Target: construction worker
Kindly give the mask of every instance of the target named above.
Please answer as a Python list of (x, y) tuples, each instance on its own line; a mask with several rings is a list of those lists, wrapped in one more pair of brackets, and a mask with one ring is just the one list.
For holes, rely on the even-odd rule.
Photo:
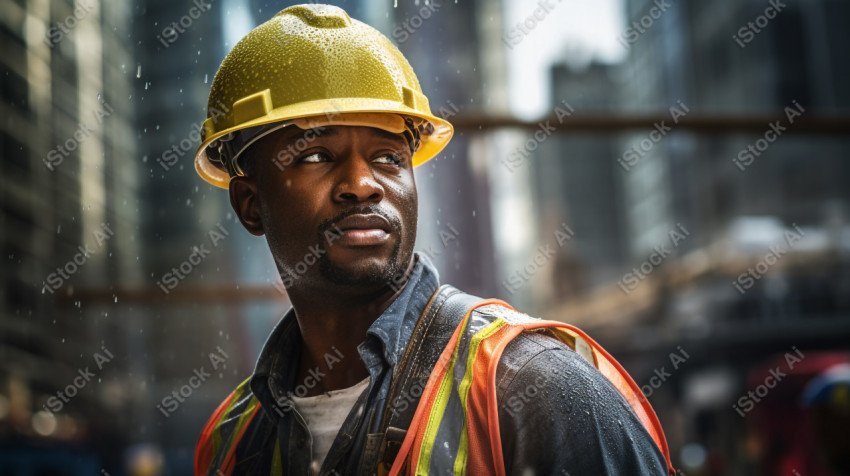
[(227, 396), (204, 427), (196, 451), (195, 471), (197, 475), (364, 474), (672, 474), (665, 436), (651, 407), (626, 372), (590, 338), (570, 325), (531, 318), (499, 300), (477, 298), (440, 283), (437, 271), (425, 255), (413, 251), (417, 225), (417, 193), (413, 168), (434, 157), (450, 140), (453, 130), (448, 122), (432, 114), (411, 66), (386, 37), (334, 6), (310, 4), (288, 7), (244, 37), (224, 59), (212, 84), (202, 142), (195, 159), (197, 172), (209, 183), (229, 190), (231, 204), (244, 227), (252, 234), (265, 237), (293, 306), (268, 337), (252, 375)]

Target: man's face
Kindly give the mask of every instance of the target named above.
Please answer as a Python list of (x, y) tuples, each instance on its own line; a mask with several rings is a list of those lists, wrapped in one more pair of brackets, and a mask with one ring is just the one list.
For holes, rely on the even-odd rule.
[(391, 284), (404, 272), (412, 256), (417, 224), (417, 196), (409, 146), (402, 136), (371, 127), (351, 126), (326, 126), (309, 131), (289, 125), (255, 144), (250, 151), (249, 177), (235, 177), (230, 185), (231, 201), (245, 228), (255, 235), (265, 235), (286, 287), (326, 288), (330, 284), (369, 289)]

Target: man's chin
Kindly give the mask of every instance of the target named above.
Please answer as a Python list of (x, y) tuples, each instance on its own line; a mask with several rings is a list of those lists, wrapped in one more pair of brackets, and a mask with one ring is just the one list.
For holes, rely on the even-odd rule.
[(323, 276), (334, 284), (364, 287), (373, 287), (392, 284), (397, 275), (402, 271), (397, 260), (397, 255), (388, 257), (376, 256), (366, 256), (352, 260), (339, 260), (329, 256), (325, 256), (320, 261), (320, 270)]

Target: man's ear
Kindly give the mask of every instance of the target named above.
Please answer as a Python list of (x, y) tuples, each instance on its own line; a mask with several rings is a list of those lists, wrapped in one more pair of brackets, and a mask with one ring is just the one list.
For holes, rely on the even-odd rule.
[(250, 233), (256, 236), (260, 236), (264, 235), (264, 230), (261, 218), (259, 198), (258, 194), (256, 181), (250, 178), (238, 176), (231, 178), (229, 186), (229, 192), (231, 205), (245, 229)]

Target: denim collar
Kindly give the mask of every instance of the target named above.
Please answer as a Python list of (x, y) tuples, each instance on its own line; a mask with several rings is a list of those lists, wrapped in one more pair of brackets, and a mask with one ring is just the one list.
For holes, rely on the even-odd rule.
[[(374, 381), (376, 374), (385, 366), (394, 366), (400, 358), (419, 316), (433, 293), (439, 287), (439, 274), (427, 255), (416, 252), (414, 268), (403, 290), (396, 298), (370, 326), (367, 331), (367, 338), (358, 348), (361, 357)], [(261, 351), (250, 384), (251, 389), (265, 409), (270, 409), (277, 406), (286, 406), (289, 399), (286, 393), (293, 388), (301, 342), (301, 336), (293, 307), (284, 316), (271, 333)], [(276, 421), (275, 412), (266, 411)]]

